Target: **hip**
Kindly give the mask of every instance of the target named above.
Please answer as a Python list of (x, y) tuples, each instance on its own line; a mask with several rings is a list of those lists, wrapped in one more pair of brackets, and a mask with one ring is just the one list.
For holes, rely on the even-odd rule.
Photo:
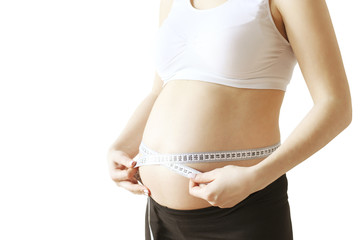
[(293, 239), (292, 232), (292, 226), (287, 192), (288, 184), (286, 173), (265, 188), (253, 193), (233, 207), (229, 208), (221, 208), (213, 206), (190, 210), (178, 210), (167, 207), (160, 204), (149, 196), (146, 210), (145, 221), (146, 239), (198, 239), (226, 239), (245, 239), (264, 239), (289, 240)]

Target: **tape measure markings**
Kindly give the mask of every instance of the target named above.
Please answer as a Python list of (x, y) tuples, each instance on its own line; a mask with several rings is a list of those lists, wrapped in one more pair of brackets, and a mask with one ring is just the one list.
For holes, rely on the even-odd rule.
[(139, 148), (139, 154), (135, 158), (137, 164), (133, 167), (137, 167), (147, 165), (160, 164), (165, 166), (171, 170), (185, 177), (189, 178), (194, 175), (201, 172), (192, 168), (188, 166), (182, 165), (185, 163), (201, 163), (218, 162), (229, 161), (246, 160), (258, 158), (267, 156), (274, 152), (281, 144), (280, 142), (274, 145), (266, 147), (242, 150), (238, 150), (206, 152), (174, 153), (169, 154), (167, 153), (163, 154), (155, 151), (149, 148), (141, 141)]

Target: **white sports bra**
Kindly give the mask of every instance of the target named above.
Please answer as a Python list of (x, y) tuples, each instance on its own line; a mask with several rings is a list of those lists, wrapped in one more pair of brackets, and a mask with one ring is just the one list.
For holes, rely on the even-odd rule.
[(296, 63), (296, 59), (289, 43), (279, 32), (272, 18), (269, 4), (269, 0), (229, 0), (218, 6), (208, 9), (196, 9), (189, 0), (173, 0), (170, 12), (158, 30), (156, 37), (154, 52), (156, 69), (160, 77), (164, 81), (164, 85), (169, 81), (179, 79), (196, 80), (215, 83), (240, 88), (263, 89), (277, 89), (285, 91), (290, 80)]

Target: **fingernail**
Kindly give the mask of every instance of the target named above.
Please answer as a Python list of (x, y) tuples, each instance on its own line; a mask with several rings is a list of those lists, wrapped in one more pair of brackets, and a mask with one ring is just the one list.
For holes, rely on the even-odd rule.
[(194, 180), (196, 176), (196, 174), (195, 173), (191, 173), (189, 174), (190, 178)]
[(146, 189), (143, 190), (143, 191), (146, 196), (149, 196), (149, 191)]
[(133, 160), (130, 162), (130, 166), (133, 167), (136, 165), (136, 161)]

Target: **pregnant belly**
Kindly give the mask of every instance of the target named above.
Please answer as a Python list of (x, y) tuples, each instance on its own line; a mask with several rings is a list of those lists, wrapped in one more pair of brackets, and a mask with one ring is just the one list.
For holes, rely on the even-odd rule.
[[(248, 149), (268, 146), (278, 143), (280, 139), (278, 124), (278, 115), (284, 92), (277, 90), (262, 90), (240, 89), (216, 84), (197, 81), (176, 80), (168, 83), (157, 98), (147, 121), (142, 140), (147, 147), (159, 153), (178, 153), (222, 151)], [(202, 208), (212, 206), (206, 201), (189, 194), (189, 179), (174, 172), (162, 165), (147, 165), (139, 167), (139, 173), (144, 185), (150, 189), (152, 198), (161, 205), (171, 208), (185, 210)], [(201, 172), (205, 172), (228, 165), (251, 166), (259, 162), (265, 158), (247, 160), (207, 163), (192, 163), (184, 164)]]

